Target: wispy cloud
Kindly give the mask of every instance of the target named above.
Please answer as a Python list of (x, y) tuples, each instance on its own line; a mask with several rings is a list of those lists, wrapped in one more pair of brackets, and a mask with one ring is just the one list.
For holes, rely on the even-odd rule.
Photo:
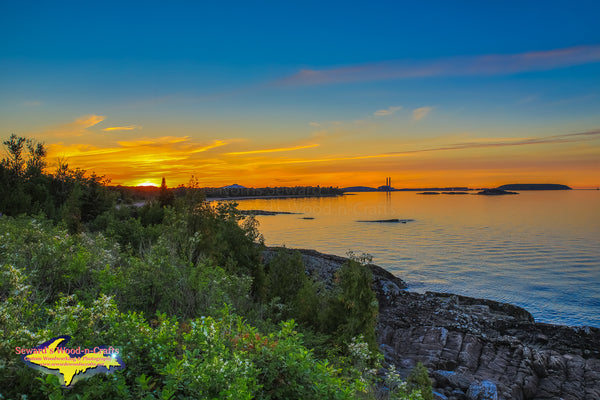
[(468, 76), (503, 75), (535, 71), (542, 71), (592, 63), (600, 62), (600, 45), (586, 45), (542, 51), (536, 51), (512, 54), (496, 54), (447, 58), (418, 62), (413, 62), (406, 60), (399, 60), (377, 63), (372, 63), (320, 70), (304, 69), (293, 75), (276, 83), (280, 85), (312, 85), (396, 79), (402, 79), (444, 76)]
[(43, 132), (44, 136), (60, 138), (66, 137), (81, 136), (88, 132), (88, 129), (100, 123), (106, 119), (106, 117), (93, 114), (80, 117), (73, 121), (45, 129)]
[(432, 108), (433, 107), (422, 107), (420, 108), (414, 109), (412, 113), (413, 115), (413, 119), (418, 121), (424, 118), (431, 112)]
[(225, 155), (237, 155), (258, 154), (265, 153), (282, 152), (298, 150), (316, 147), (320, 144), (311, 144), (307, 145), (291, 147), (283, 148), (265, 149), (246, 151), (235, 152), (225, 153)]
[(497, 139), (493, 140), (487, 139), (476, 141), (454, 143), (443, 146), (421, 149), (361, 155), (334, 157), (311, 159), (300, 159), (280, 160), (276, 162), (279, 164), (294, 164), (323, 163), (381, 158), (398, 157), (424, 153), (482, 148), (509, 147), (516, 146), (526, 146), (546, 144), (564, 143), (581, 142), (595, 139), (600, 136), (600, 130), (595, 130), (586, 132), (527, 138), (519, 138)]
[(393, 156), (427, 152), (441, 151), (458, 150), (478, 148), (504, 147), (515, 146), (525, 146), (545, 144), (578, 142), (591, 140), (600, 135), (600, 130), (583, 132), (539, 137), (523, 138), (498, 139), (492, 140), (488, 139), (479, 141), (461, 142), (439, 147), (424, 149), (407, 151), (384, 153), (383, 155)]
[(72, 125), (83, 128), (88, 128), (93, 126), (105, 120), (107, 118), (104, 116), (92, 115), (88, 115), (77, 119)]
[(142, 127), (137, 125), (129, 125), (127, 126), (108, 127), (101, 130), (104, 131), (109, 131), (107, 132), (114, 131), (129, 131), (133, 130), (142, 129)]
[(222, 140), (216, 140), (208, 144), (196, 143), (186, 136), (182, 137), (165, 136), (151, 139), (142, 139), (134, 141), (120, 141), (115, 144), (106, 147), (77, 144), (66, 145), (62, 143), (50, 144), (49, 151), (51, 156), (73, 160), (85, 169), (101, 166), (113, 170), (157, 167), (157, 163), (166, 162), (184, 162), (198, 153), (204, 152), (228, 144)]
[(386, 109), (379, 110), (374, 113), (375, 116), (386, 116), (391, 115), (400, 110), (404, 107), (400, 106), (393, 106)]
[(320, 124), (315, 122), (311, 122), (308, 124), (314, 127), (319, 127), (322, 125)]

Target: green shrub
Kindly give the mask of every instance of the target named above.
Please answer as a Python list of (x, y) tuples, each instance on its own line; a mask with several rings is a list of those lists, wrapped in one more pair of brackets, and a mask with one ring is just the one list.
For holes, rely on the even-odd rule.
[[(306, 275), (299, 254), (277, 255), (267, 277), (260, 262), (260, 240), (254, 219), (244, 220), (232, 205), (210, 206), (204, 203), (192, 209), (182, 206), (160, 208), (164, 214), (163, 224), (145, 224), (135, 209), (111, 210), (95, 220), (96, 233), (69, 234), (64, 224), (56, 226), (44, 218), (0, 218), (0, 383), (0, 398), (66, 398), (161, 398), (165, 399), (206, 398), (248, 398), (267, 399), (290, 398), (374, 398), (375, 388), (382, 386), (373, 372), (379, 367), (380, 358), (372, 347), (377, 306), (371, 287), (370, 270), (353, 260), (341, 268), (331, 291), (314, 282)], [(98, 375), (77, 383), (69, 390), (63, 389), (55, 376), (42, 374), (25, 366), (14, 352), (15, 347), (33, 347), (59, 335), (72, 335), (69, 347), (109, 345), (119, 348), (127, 368), (110, 375)], [(401, 388), (389, 392), (389, 398), (409, 398), (408, 392)], [(239, 314), (254, 318), (260, 330), (243, 321)], [(267, 306), (259, 302), (266, 298), (268, 288), (271, 301)], [(301, 325), (291, 322), (273, 323), (296, 317)], [(329, 362), (319, 360), (316, 355), (327, 355)], [(317, 351), (307, 350), (306, 343)]]
[(327, 310), (322, 313), (324, 329), (335, 337), (338, 343), (349, 343), (355, 337), (362, 335), (372, 351), (377, 351), (375, 330), (378, 312), (378, 304), (375, 294), (372, 289), (372, 274), (369, 267), (354, 260), (350, 260), (341, 267), (336, 276), (336, 282), (333, 295), (330, 299)]
[(412, 369), (407, 378), (407, 386), (409, 390), (419, 390), (424, 400), (433, 400), (432, 383), (428, 375), (427, 369), (422, 363), (418, 362), (416, 366)]

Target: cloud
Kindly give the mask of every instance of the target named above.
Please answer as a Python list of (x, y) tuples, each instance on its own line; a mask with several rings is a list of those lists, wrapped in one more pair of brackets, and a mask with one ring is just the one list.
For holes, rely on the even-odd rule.
[(404, 107), (400, 106), (394, 106), (387, 109), (385, 109), (379, 110), (374, 113), (375, 116), (386, 116), (391, 115), (400, 110)]
[(427, 152), (441, 151), (458, 150), (478, 148), (504, 147), (513, 146), (524, 146), (544, 144), (562, 143), (579, 142), (594, 139), (595, 136), (600, 136), (600, 130), (594, 130), (585, 132), (528, 138), (501, 139), (497, 139), (466, 142), (461, 142), (440, 147), (426, 149), (398, 152), (383, 153), (386, 156), (392, 156), (403, 155)]
[(168, 161), (184, 161), (189, 159), (195, 154), (207, 151), (214, 148), (226, 145), (226, 141), (216, 140), (208, 144), (194, 143), (188, 136), (182, 137), (165, 136), (153, 139), (142, 139), (134, 141), (119, 141), (115, 145), (104, 147), (79, 144), (65, 145), (61, 143), (50, 145), (49, 151), (51, 155), (74, 160), (85, 168), (89, 168), (99, 165), (105, 165), (115, 169), (125, 169), (137, 166), (150, 167), (158, 163)]
[(87, 115), (89, 116), (84, 116), (76, 120), (72, 125), (77, 126), (75, 127), (87, 128), (91, 127), (105, 120), (106, 118), (105, 116), (91, 115)]
[(219, 140), (215, 140), (212, 144), (204, 146), (194, 148), (191, 152), (192, 153), (198, 153), (207, 151), (211, 149), (223, 146), (228, 144), (227, 142)]
[(315, 122), (311, 122), (308, 124), (314, 127), (319, 127), (322, 125), (320, 124)]
[(142, 127), (137, 125), (128, 125), (130, 126), (112, 127), (108, 127), (101, 130), (103, 131), (127, 131), (131, 130), (142, 129)]
[(406, 60), (399, 60), (376, 63), (369, 63), (336, 68), (317, 70), (304, 69), (293, 75), (277, 82), (280, 85), (311, 85), (374, 81), (379, 80), (419, 78), (442, 76), (479, 76), (502, 75), (536, 71), (542, 71), (600, 62), (600, 45), (586, 45), (543, 51), (536, 51), (512, 54), (497, 54), (448, 58), (418, 62), (413, 62)]
[(106, 119), (106, 117), (93, 114), (80, 117), (73, 121), (45, 129), (43, 132), (44, 136), (51, 137), (60, 138), (67, 137), (80, 136), (90, 132), (86, 129), (93, 127)]
[(266, 149), (246, 151), (236, 152), (225, 153), (225, 155), (238, 155), (255, 154), (266, 153), (281, 152), (298, 150), (302, 149), (311, 148), (319, 146), (319, 144), (310, 144), (312, 145), (307, 145), (291, 147), (284, 148)]
[(420, 120), (426, 117), (432, 109), (432, 107), (423, 107), (413, 110), (413, 116), (414, 120)]
[(481, 148), (509, 147), (514, 146), (525, 146), (547, 144), (580, 142), (594, 139), (600, 136), (600, 130), (594, 130), (585, 132), (539, 137), (526, 138), (494, 139), (487, 139), (476, 141), (455, 143), (444, 146), (413, 150), (373, 154), (313, 159), (299, 159), (283, 160), (277, 161), (277, 164), (296, 164), (319, 163), (334, 162), (380, 158), (384, 158), (404, 156), (423, 153)]

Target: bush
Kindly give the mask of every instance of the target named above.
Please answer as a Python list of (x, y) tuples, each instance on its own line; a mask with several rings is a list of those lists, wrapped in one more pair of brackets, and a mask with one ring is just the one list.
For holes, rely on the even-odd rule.
[(428, 375), (428, 372), (426, 368), (422, 363), (418, 362), (416, 366), (411, 370), (407, 379), (407, 386), (409, 390), (419, 390), (424, 400), (433, 400), (432, 383)]
[[(181, 324), (175, 318), (159, 313), (150, 323), (140, 314), (132, 312), (120, 313), (113, 299), (105, 295), (93, 301), (89, 307), (77, 301), (76, 295), (62, 298), (53, 306), (45, 308), (39, 318), (28, 314), (30, 290), (24, 282), (27, 278), (14, 268), (2, 267), (2, 294), (9, 297), (0, 306), (0, 315), (5, 341), (1, 351), (3, 372), (0, 376), (0, 395), (4, 398), (17, 398), (24, 394), (34, 398), (46, 397), (72, 399), (81, 398), (179, 398), (260, 399), (293, 398), (319, 399), (323, 398), (350, 399), (355, 395), (355, 384), (339, 377), (337, 371), (326, 363), (315, 360), (310, 351), (303, 347), (300, 336), (295, 332), (293, 322), (283, 323), (278, 331), (264, 336), (227, 309), (223, 309), (220, 318), (200, 317)], [(56, 377), (47, 375), (38, 380), (39, 372), (23, 366), (18, 355), (13, 354), (15, 347), (33, 347), (43, 341), (61, 335), (73, 336), (69, 347), (91, 348), (101, 345), (116, 347), (127, 368), (109, 375), (97, 375), (87, 380), (78, 382), (69, 390), (61, 389)]]
[(378, 304), (375, 294), (372, 289), (372, 274), (369, 267), (354, 260), (350, 260), (341, 267), (336, 276), (336, 284), (334, 288), (334, 294), (330, 299), (327, 310), (323, 314), (323, 323), (324, 329), (335, 337), (338, 344), (349, 343), (355, 337), (362, 335), (372, 351), (378, 351), (375, 332), (378, 312)]
[[(145, 225), (135, 209), (113, 210), (104, 214), (93, 223), (101, 232), (70, 234), (64, 224), (56, 226), (46, 218), (0, 217), (0, 334), (4, 343), (0, 350), (0, 398), (19, 398), (22, 394), (32, 398), (165, 398), (249, 398), (266, 399), (289, 398), (374, 398), (373, 390), (381, 385), (373, 372), (379, 367), (380, 358), (372, 347), (377, 307), (368, 268), (354, 260), (340, 268), (333, 290), (327, 290), (310, 279), (306, 274), (299, 254), (280, 253), (271, 265), (267, 280), (259, 259), (261, 243), (254, 220), (243, 220), (230, 204), (211, 207), (203, 203), (192, 209), (181, 205), (164, 208), (163, 224)], [(86, 348), (104, 345), (118, 347), (127, 367), (111, 375), (97, 375), (65, 391), (54, 375), (44, 376), (24, 366), (14, 351), (16, 346), (31, 348), (61, 334), (74, 337), (68, 346)], [(244, 321), (238, 314), (255, 317), (260, 330)], [(270, 307), (261, 303), (260, 289), (265, 293), (270, 290)], [(390, 398), (408, 398), (403, 389), (390, 392)], [(144, 245), (134, 251), (130, 235)], [(319, 360), (315, 354), (327, 354), (331, 363)], [(284, 320), (298, 316), (300, 325)], [(274, 311), (263, 317), (259, 313), (269, 308)], [(305, 340), (318, 351), (307, 350)], [(127, 246), (114, 241), (131, 240)]]

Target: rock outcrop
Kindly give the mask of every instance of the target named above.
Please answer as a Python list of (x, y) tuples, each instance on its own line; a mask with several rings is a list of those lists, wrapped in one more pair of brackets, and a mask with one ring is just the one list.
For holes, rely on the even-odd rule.
[[(428, 292), (423, 294), (406, 291), (406, 283), (382, 268), (371, 265), (374, 279), (373, 284), (379, 303), (378, 339), (386, 361), (396, 366), (401, 373), (409, 371), (419, 360), (427, 367), (438, 397), (451, 400), (480, 399), (548, 400), (553, 399), (600, 399), (600, 328), (577, 328), (539, 323), (535, 323), (530, 313), (514, 305), (450, 294)], [(337, 269), (347, 260), (342, 257), (326, 255), (310, 250), (300, 250), (308, 272), (330, 282)], [(268, 250), (265, 257), (272, 257), (274, 250)]]

